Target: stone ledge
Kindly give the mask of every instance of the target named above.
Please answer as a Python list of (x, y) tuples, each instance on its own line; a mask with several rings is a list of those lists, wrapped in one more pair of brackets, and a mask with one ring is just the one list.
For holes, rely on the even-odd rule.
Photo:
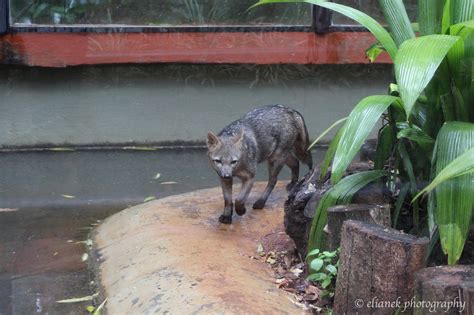
[(279, 183), (268, 200), (266, 208), (262, 210), (252, 210), (251, 205), (265, 188), (265, 183), (256, 183), (247, 203), (247, 214), (241, 217), (235, 217), (232, 225), (221, 225), (217, 219), (223, 208), (223, 199), (220, 187), (212, 188), (169, 197), (135, 206), (109, 217), (94, 231), (93, 240), (97, 260), (95, 268), (103, 293), (107, 298), (107, 310), (109, 314), (146, 314), (167, 313), (176, 314), (243, 313), (260, 314), (301, 312), (273, 282), (272, 270), (264, 264), (253, 259), (259, 240), (283, 221), (283, 205), (287, 195), (283, 183)]

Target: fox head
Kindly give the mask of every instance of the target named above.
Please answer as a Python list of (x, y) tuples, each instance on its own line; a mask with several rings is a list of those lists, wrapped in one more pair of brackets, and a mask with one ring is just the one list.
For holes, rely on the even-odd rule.
[(227, 179), (232, 178), (234, 170), (238, 167), (242, 152), (242, 145), (243, 133), (242, 131), (229, 137), (223, 136), (219, 137), (210, 131), (209, 130), (207, 138), (208, 155), (211, 165), (220, 177)]

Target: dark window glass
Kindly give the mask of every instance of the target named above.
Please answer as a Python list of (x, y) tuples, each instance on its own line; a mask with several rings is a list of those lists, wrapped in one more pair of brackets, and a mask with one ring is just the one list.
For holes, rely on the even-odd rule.
[[(379, 22), (386, 23), (381, 10), (380, 11), (379, 0), (337, 0), (332, 2), (334, 2), (352, 7), (364, 12), (372, 17)], [(416, 13), (417, 0), (403, 0), (407, 10), (407, 12), (411, 22), (415, 22), (417, 19), (417, 11)], [(332, 24), (335, 25), (359, 25), (355, 21), (337, 13), (333, 13)]]
[(247, 25), (311, 25), (311, 5), (305, 3), (299, 4), (284, 4), (268, 5), (249, 10), (250, 6), (257, 2), (256, 0), (110, 0), (46, 0), (42, 1), (22, 0), (11, 0), (11, 20), (14, 25), (47, 24), (115, 24), (157, 26), (194, 26)]

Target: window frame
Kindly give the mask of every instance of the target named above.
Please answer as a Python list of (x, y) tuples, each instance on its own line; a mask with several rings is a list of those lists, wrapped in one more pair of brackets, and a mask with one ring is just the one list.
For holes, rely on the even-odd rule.
[(216, 26), (212, 25), (198, 26), (190, 26), (186, 25), (180, 26), (159, 26), (137, 25), (101, 24), (43, 24), (21, 25), (11, 25), (10, 21), (9, 0), (0, 0), (0, 34), (5, 34), (15, 32), (41, 32), (48, 33), (52, 32), (65, 33), (137, 33), (167, 33), (190, 32), (207, 32), (211, 33), (222, 32), (311, 32), (322, 33), (325, 28), (319, 29), (322, 25), (316, 22), (316, 17), (321, 15), (320, 11), (327, 10), (318, 6), (312, 5), (311, 10), (312, 19), (310, 25), (281, 25), (277, 24), (273, 25), (228, 25)]
[[(312, 25), (212, 26), (165, 26), (81, 25), (9, 25), (9, 0), (0, 0), (0, 63), (48, 67), (61, 67), (85, 65), (140, 63), (184, 63), (275, 64), (368, 64), (364, 51), (376, 41), (371, 34), (362, 27), (341, 25), (331, 25), (332, 11), (316, 6), (312, 6)], [(389, 56), (382, 55), (376, 63), (391, 63)], [(135, 47), (144, 47), (140, 52)]]

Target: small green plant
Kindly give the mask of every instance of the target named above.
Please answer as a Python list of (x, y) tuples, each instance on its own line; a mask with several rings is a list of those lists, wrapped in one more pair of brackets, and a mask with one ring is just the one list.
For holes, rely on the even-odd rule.
[(309, 270), (309, 275), (306, 280), (311, 280), (319, 284), (323, 290), (322, 292), (322, 296), (328, 296), (333, 297), (335, 292), (335, 284), (339, 263), (339, 249), (332, 251), (324, 251), (322, 252), (318, 249), (312, 249), (308, 254), (306, 258), (308, 264)]

